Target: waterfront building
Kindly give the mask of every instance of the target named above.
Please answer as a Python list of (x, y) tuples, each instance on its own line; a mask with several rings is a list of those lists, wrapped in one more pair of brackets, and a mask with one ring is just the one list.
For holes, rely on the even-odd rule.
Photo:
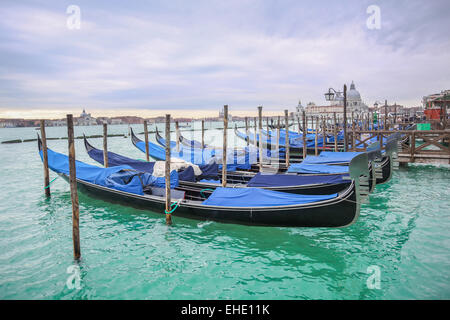
[[(313, 102), (309, 102), (306, 107), (305, 110), (308, 115), (323, 116), (332, 116), (334, 112), (338, 115), (343, 115), (344, 98), (342, 94), (337, 94), (334, 100), (330, 102), (330, 105), (317, 105)], [(361, 95), (358, 90), (357, 90), (353, 80), (347, 93), (347, 114), (351, 114), (352, 112), (359, 113), (365, 113), (369, 111), (369, 107), (365, 104), (361, 97)], [(298, 115), (301, 109), (299, 105), (297, 108), (297, 113)]]
[(431, 119), (438, 120), (442, 118), (446, 118), (447, 114), (447, 109), (450, 104), (450, 90), (444, 90), (439, 93), (433, 94), (427, 95), (429, 96), (424, 96), (422, 101), (424, 109), (424, 112), (427, 117), (427, 119)]
[(84, 108), (83, 111), (80, 115), (80, 116), (77, 120), (77, 125), (82, 126), (98, 125), (97, 124), (97, 122), (95, 118), (90, 115), (92, 114), (86, 112)]

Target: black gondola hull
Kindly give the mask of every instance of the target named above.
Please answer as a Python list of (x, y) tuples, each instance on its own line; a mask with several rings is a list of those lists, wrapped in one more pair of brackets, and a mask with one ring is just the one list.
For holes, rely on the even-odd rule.
[(391, 179), (392, 175), (392, 164), (391, 162), (392, 160), (390, 156), (385, 156), (381, 161), (379, 165), (381, 170), (382, 177), (381, 178), (377, 177), (376, 182), (376, 184), (382, 184), (386, 183)]
[[(357, 202), (356, 188), (354, 184), (343, 193), (338, 198), (318, 203), (298, 206), (293, 206), (254, 208), (217, 207), (193, 205), (188, 203), (184, 203), (179, 206), (173, 214), (174, 217), (179, 216), (189, 218), (247, 225), (262, 226), (293, 227), (342, 227), (347, 226), (355, 222), (359, 215), (359, 206)], [(140, 209), (149, 210), (156, 213), (164, 214), (165, 206), (165, 202), (164, 197), (158, 200), (147, 198), (143, 196), (131, 194), (85, 182), (77, 179), (77, 185), (80, 191), (99, 199)], [(67, 176), (61, 175), (67, 180)]]

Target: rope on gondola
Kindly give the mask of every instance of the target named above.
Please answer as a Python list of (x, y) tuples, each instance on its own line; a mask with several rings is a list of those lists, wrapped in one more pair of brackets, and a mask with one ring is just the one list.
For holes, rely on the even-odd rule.
[(214, 189), (206, 188), (204, 190), (203, 188), (200, 192), (201, 196), (204, 197), (205, 197), (205, 194), (204, 196), (203, 191), (214, 191)]
[(172, 208), (175, 204), (175, 208), (174, 208), (168, 212), (168, 211), (165, 210), (166, 215), (167, 214), (171, 214), (178, 208), (181, 201), (181, 199), (176, 202), (172, 203), (170, 207)]
[(347, 201), (353, 203), (361, 205), (365, 203), (360, 201), (361, 202), (359, 202), (347, 199), (343, 199), (343, 201)]
[(51, 183), (55, 181), (59, 176), (58, 176), (55, 178), (51, 181), (50, 181), (48, 185), (43, 188), (46, 189), (50, 187)]

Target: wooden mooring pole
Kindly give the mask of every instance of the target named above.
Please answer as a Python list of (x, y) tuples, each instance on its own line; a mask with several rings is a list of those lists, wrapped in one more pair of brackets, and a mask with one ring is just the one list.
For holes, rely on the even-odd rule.
[(42, 140), (43, 161), (44, 173), (44, 190), (46, 197), (50, 197), (51, 194), (50, 189), (50, 180), (49, 176), (48, 159), (47, 144), (46, 137), (45, 124), (45, 120), (40, 120), (40, 128)]
[(387, 100), (385, 100), (385, 103), (384, 108), (385, 112), (384, 123), (383, 130), (388, 130), (387, 123), (388, 112), (387, 111)]
[(338, 150), (338, 126), (336, 116), (336, 112), (333, 112), (334, 128), (334, 151), (337, 152)]
[(316, 121), (315, 136), (315, 156), (319, 155), (318, 154), (318, 131), (319, 123), (319, 119), (320, 118), (316, 117)]
[(149, 147), (148, 130), (148, 125), (146, 120), (144, 120), (144, 131), (145, 141), (146, 159), (148, 163), (150, 161), (149, 154)]
[(280, 116), (278, 116), (277, 123), (277, 133), (276, 140), (277, 138), (276, 143), (276, 151), (278, 154), (278, 159), (279, 157), (279, 148), (280, 132)]
[[(175, 121), (176, 137), (176, 151), (179, 152), (180, 152), (180, 137), (179, 122), (177, 121)], [(166, 141), (166, 143), (171, 143), (167, 141)]]
[(322, 146), (322, 150), (325, 150), (326, 140), (326, 122), (325, 117), (326, 116), (322, 117), (322, 133), (323, 137)]
[(256, 148), (258, 146), (257, 133), (257, 119), (258, 118), (254, 117), (254, 144)]
[(259, 151), (259, 170), (262, 171), (263, 155), (263, 145), (262, 140), (263, 142), (262, 135), (262, 106), (258, 106), (258, 131), (259, 137), (258, 141)]
[(228, 105), (224, 105), (224, 120), (223, 141), (223, 148), (222, 169), (222, 187), (226, 187), (227, 183), (227, 139), (228, 119)]
[(169, 213), (171, 210), (171, 190), (170, 185), (171, 187), (170, 176), (170, 165), (171, 161), (170, 146), (170, 114), (166, 114), (165, 125), (165, 138), (166, 142), (165, 153), (165, 191), (166, 199), (165, 203), (166, 223), (168, 225), (172, 225), (172, 220), (171, 213)]
[(247, 139), (246, 140), (246, 144), (248, 148), (249, 145), (249, 130), (248, 121), (248, 117), (245, 117), (245, 131)]
[(303, 153), (302, 155), (304, 160), (306, 157), (307, 152), (306, 147), (306, 136), (308, 131), (307, 128), (307, 121), (305, 112), (304, 109), (302, 113), (303, 127), (303, 136), (302, 134), (303, 140)]
[(103, 153), (104, 167), (107, 168), (108, 166), (108, 156), (107, 139), (107, 124), (105, 121), (103, 124)]
[(69, 181), (71, 193), (72, 209), (72, 231), (73, 241), (74, 259), (79, 260), (81, 256), (80, 246), (79, 223), (79, 205), (77, 189), (76, 170), (74, 138), (73, 119), (73, 115), (68, 113), (67, 117), (68, 139), (68, 146), (69, 170), (70, 172), (69, 177)]
[(288, 110), (286, 110), (284, 111), (285, 115), (286, 129), (285, 128), (286, 133), (285, 140), (285, 146), (286, 152), (285, 150), (286, 156), (286, 167), (289, 168), (290, 162), (290, 149), (289, 132), (289, 128), (288, 123), (289, 125), (289, 119)]
[(202, 129), (201, 136), (202, 136), (201, 141), (201, 146), (203, 150), (205, 147), (204, 139), (205, 125), (205, 120), (203, 119), (201, 123), (202, 124), (202, 128), (201, 131)]
[(344, 142), (344, 152), (347, 152), (348, 148), (348, 144), (347, 127), (347, 87), (345, 83), (343, 92), (344, 98), (343, 118)]

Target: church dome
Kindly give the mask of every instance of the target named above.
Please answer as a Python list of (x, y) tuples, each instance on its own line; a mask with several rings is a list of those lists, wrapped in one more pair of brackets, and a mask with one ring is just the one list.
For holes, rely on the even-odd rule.
[(356, 101), (361, 101), (361, 97), (360, 94), (355, 88), (354, 82), (352, 81), (350, 88), (350, 89), (347, 93), (347, 100)]

